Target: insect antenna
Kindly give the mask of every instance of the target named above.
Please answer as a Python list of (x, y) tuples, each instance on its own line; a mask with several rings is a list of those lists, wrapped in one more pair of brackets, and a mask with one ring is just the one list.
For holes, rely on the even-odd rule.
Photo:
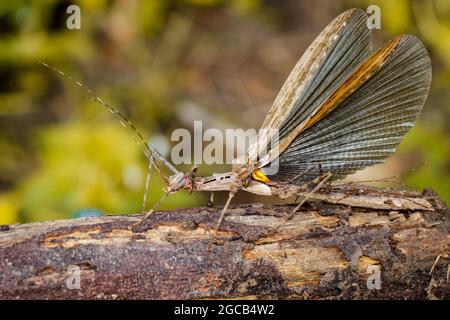
[[(76, 80), (71, 76), (42, 61), (38, 61), (38, 63), (64, 77), (84, 90), (87, 94), (90, 100), (103, 106), (117, 118), (122, 125), (131, 132), (132, 137), (138, 145), (139, 145), (149, 161), (148, 172), (146, 178), (145, 190), (142, 205), (142, 211), (145, 211), (150, 178), (152, 166), (154, 165), (158, 174), (166, 180), (162, 174), (157, 164), (156, 160), (158, 160), (164, 164), (173, 174), (179, 174), (178, 170), (160, 154), (157, 150), (150, 148), (148, 144), (132, 122), (119, 111), (115, 108), (106, 103), (100, 98), (94, 94), (92, 90), (85, 86), (81, 82)], [(161, 198), (150, 212), (150, 213), (168, 196), (166, 195)]]
[(394, 179), (399, 178), (407, 175), (412, 173), (416, 171), (423, 166), (427, 164), (427, 161), (423, 161), (423, 162), (416, 166), (412, 168), (393, 176), (378, 179), (364, 180), (355, 181), (347, 182), (336, 182), (335, 185), (352, 184), (362, 183), (381, 182), (387, 182), (400, 185), (406, 187), (411, 188), (407, 184), (399, 181), (391, 180)]
[(103, 106), (117, 118), (122, 125), (124, 127), (130, 130), (133, 138), (139, 146), (140, 145), (144, 153), (150, 161), (152, 161), (155, 166), (158, 173), (160, 173), (160, 169), (157, 165), (156, 160), (158, 160), (164, 164), (173, 174), (179, 173), (177, 169), (160, 154), (157, 150), (150, 148), (147, 142), (146, 142), (141, 134), (130, 120), (123, 115), (120, 111), (110, 105), (94, 94), (92, 90), (85, 86), (81, 82), (76, 80), (69, 75), (44, 62), (39, 61), (39, 65), (40, 64), (50, 69), (64, 77), (70, 81), (74, 83), (85, 91), (89, 97), (90, 100), (95, 102)]
[(145, 189), (142, 204), (141, 208), (141, 212), (145, 212), (146, 205), (148, 192), (150, 179), (151, 177), (151, 172), (153, 161), (149, 161), (149, 164), (147, 172), (146, 180), (145, 185)]

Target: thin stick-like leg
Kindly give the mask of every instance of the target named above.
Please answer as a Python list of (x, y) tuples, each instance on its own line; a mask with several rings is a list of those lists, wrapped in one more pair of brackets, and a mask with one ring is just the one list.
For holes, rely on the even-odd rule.
[(149, 163), (148, 170), (146, 178), (145, 189), (144, 194), (141, 211), (143, 214), (145, 211), (146, 205), (148, 192), (149, 186), (150, 177), (151, 177), (152, 162), (150, 159)]
[[(309, 193), (312, 194), (316, 192), (320, 189), (325, 182), (331, 178), (332, 174), (331, 172), (328, 172), (324, 174), (316, 179), (315, 179), (314, 183), (316, 180), (318, 181), (316, 187), (315, 185), (314, 189)], [(302, 200), (291, 212), (288, 216), (286, 220), (287, 221), (289, 221), (293, 217), (295, 213), (305, 202), (311, 198), (311, 196), (307, 196), (302, 199)]]
[(214, 203), (214, 192), (211, 192), (210, 195), (210, 197), (207, 203), (207, 207), (212, 207)]
[(208, 250), (211, 250), (212, 249), (212, 245), (216, 240), (217, 235), (220, 227), (224, 218), (225, 214), (230, 203), (235, 194), (235, 192), (230, 192), (226, 203), (223, 208), (219, 219), (215, 227), (214, 231), (215, 231), (210, 241), (208, 248)]
[(305, 174), (309, 172), (313, 169), (314, 169), (314, 166), (313, 166), (309, 168), (300, 173), (289, 180), (288, 179), (288, 183), (292, 183), (299, 178)]
[[(313, 169), (314, 169), (314, 166), (312, 166), (308, 168), (288, 181), (288, 183), (292, 183), (299, 178), (305, 174), (309, 172)], [(297, 203), (299, 197), (298, 194), (295, 198), (294, 202)], [(318, 167), (321, 174), (322, 176), (322, 169), (320, 164), (319, 162), (319, 167)]]
[(167, 197), (170, 193), (171, 192), (166, 192), (152, 208), (150, 211), (145, 214), (145, 216), (136, 224), (138, 225), (142, 224), (145, 220), (149, 218), (150, 216), (159, 206)]
[(230, 192), (226, 203), (223, 209), (222, 210), (220, 217), (217, 223), (215, 228), (216, 232), (216, 234), (219, 230), (221, 224), (223, 220), (228, 207), (231, 201), (235, 194), (234, 192)]

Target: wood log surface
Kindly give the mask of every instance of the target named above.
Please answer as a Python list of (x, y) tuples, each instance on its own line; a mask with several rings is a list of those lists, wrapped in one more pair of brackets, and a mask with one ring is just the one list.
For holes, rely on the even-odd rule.
[[(0, 226), (0, 299), (286, 299), (449, 299), (449, 209), (433, 192), (426, 191), (415, 196), (429, 202), (431, 210), (381, 210), (311, 201), (302, 206), (290, 221), (285, 220), (294, 206), (253, 204), (232, 206), (215, 240), (211, 236), (222, 207), (181, 209), (156, 212), (141, 225), (137, 225), (141, 215), (111, 216)], [(79, 286), (75, 288), (69, 284), (79, 274)], [(374, 288), (378, 273), (379, 288)]]

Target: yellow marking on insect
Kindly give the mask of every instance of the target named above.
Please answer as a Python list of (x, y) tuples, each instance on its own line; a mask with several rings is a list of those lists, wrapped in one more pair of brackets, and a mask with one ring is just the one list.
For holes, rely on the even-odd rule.
[(270, 182), (270, 180), (266, 175), (262, 174), (264, 173), (259, 169), (252, 171), (252, 178), (257, 181), (264, 182), (262, 183), (266, 183)]

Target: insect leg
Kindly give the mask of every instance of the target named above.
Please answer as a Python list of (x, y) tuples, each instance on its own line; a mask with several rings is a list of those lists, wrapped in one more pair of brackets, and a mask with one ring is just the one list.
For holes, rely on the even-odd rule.
[(300, 173), (289, 180), (288, 179), (288, 183), (292, 183), (299, 178), (305, 174), (309, 172), (313, 169), (314, 169), (314, 166), (312, 166), (308, 168)]
[(323, 171), (321, 163), (319, 161), (318, 166), (318, 168), (321, 175), (323, 174)]
[(167, 197), (170, 193), (171, 192), (166, 192), (152, 208), (150, 211), (145, 214), (145, 216), (136, 224), (138, 225), (142, 224), (145, 220), (149, 218), (150, 216), (159, 206)]
[(214, 192), (211, 192), (210, 195), (210, 197), (207, 203), (207, 207), (212, 207), (214, 202)]
[(216, 232), (216, 234), (219, 230), (221, 224), (223, 220), (227, 209), (231, 201), (235, 194), (234, 192), (230, 192), (226, 203), (223, 209), (222, 210), (220, 217), (217, 223), (215, 228)]
[[(312, 194), (316, 192), (320, 189), (325, 182), (331, 178), (332, 174), (331, 172), (326, 172), (326, 173), (317, 178), (312, 181), (318, 184), (314, 187), (314, 189), (309, 193)], [(305, 202), (311, 198), (311, 196), (307, 196), (302, 199), (302, 200), (291, 212), (286, 220), (291, 220), (295, 213)]]
[(142, 205), (141, 212), (142, 214), (143, 212), (144, 214), (146, 205), (148, 192), (150, 178), (151, 176), (152, 162), (153, 161), (149, 160), (148, 172), (147, 173), (146, 179), (145, 188)]

